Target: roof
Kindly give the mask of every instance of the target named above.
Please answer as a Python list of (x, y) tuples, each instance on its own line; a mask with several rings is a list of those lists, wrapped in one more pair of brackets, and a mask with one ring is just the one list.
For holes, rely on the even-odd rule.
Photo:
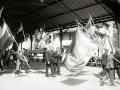
[[(80, 22), (84, 24), (89, 18), (89, 14), (92, 17), (95, 23), (108, 21), (113, 20), (113, 10), (109, 9), (109, 12), (105, 9), (106, 7), (104, 3), (104, 0), (43, 0), (43, 2), (40, 1), (42, 0), (3, 0), (3, 1), (0, 5), (1, 7), (4, 6), (4, 10), (3, 11), (2, 16), (5, 20), (9, 26), (12, 32), (16, 32), (20, 25), (20, 22), (22, 22), (24, 31), (29, 34), (34, 32), (36, 29), (40, 29), (40, 27), (46, 28), (44, 29), (47, 31), (52, 31), (57, 30), (61, 28), (67, 28), (76, 26), (76, 22), (75, 19), (79, 20)], [(106, 0), (109, 1), (111, 0)], [(108, 5), (109, 7), (109, 4)]]

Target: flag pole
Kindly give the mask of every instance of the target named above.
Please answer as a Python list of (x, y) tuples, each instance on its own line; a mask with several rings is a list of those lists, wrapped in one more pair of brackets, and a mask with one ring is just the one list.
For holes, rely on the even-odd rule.
[[(95, 27), (95, 25), (92, 18), (90, 14), (89, 15), (90, 19), (88, 20), (92, 21), (94, 27)], [(100, 36), (95, 34), (95, 35), (100, 41), (102, 45), (102, 42), (100, 38)], [(94, 30), (98, 32), (96, 28), (93, 29), (96, 29)]]
[(94, 26), (95, 26), (95, 25), (92, 18), (90, 14), (89, 15), (90, 19), (92, 22)]

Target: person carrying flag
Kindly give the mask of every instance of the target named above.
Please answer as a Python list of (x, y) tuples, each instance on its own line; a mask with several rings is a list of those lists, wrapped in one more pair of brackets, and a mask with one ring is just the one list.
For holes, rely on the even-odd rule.
[(18, 74), (19, 76), (20, 72), (21, 66), (23, 62), (24, 62), (27, 67), (25, 72), (28, 73), (28, 71), (30, 68), (30, 67), (27, 60), (21, 51), (16, 51), (15, 53), (17, 58), (16, 71), (15, 69), (14, 74)]
[(116, 86), (114, 83), (114, 75), (113, 77), (114, 71), (114, 65), (113, 60), (118, 61), (116, 62), (120, 63), (120, 61), (113, 56), (114, 54), (113, 50), (112, 52), (111, 50), (109, 57), (108, 55), (107, 60), (106, 69), (107, 73), (106, 74), (108, 75), (104, 75), (100, 83), (101, 86), (103, 86), (106, 79), (108, 79), (110, 76), (110, 82), (111, 86)]

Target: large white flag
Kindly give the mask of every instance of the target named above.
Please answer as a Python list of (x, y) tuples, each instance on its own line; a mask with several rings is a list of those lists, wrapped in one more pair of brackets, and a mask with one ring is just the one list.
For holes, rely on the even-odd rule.
[(64, 60), (64, 64), (67, 69), (73, 73), (76, 74), (80, 72), (81, 72), (81, 71), (85, 66), (91, 57), (92, 56), (94, 55), (97, 50), (98, 46), (91, 38), (89, 38), (79, 25), (78, 26), (73, 39), (71, 44), (66, 53), (65, 59)]

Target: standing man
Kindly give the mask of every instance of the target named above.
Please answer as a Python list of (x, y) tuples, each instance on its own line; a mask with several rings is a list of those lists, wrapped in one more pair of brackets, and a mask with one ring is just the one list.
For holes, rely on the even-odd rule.
[[(119, 80), (120, 78), (120, 63), (118, 63), (118, 62), (114, 60), (113, 63), (114, 61), (114, 79), (115, 77), (115, 69), (116, 71), (116, 72), (118, 76)], [(115, 52), (114, 57), (120, 61), (120, 56), (118, 51), (116, 51), (116, 54)]]
[(60, 66), (61, 56), (63, 55), (61, 55), (59, 47), (57, 47), (55, 52), (53, 54), (54, 66), (54, 72), (58, 74), (56, 75), (60, 75)]
[(48, 72), (49, 67), (51, 70), (51, 76), (54, 77), (55, 76), (54, 73), (54, 69), (53, 65), (54, 63), (52, 59), (53, 58), (52, 51), (53, 51), (52, 48), (51, 46), (48, 50), (48, 47), (45, 55), (46, 59), (45, 61), (46, 65), (46, 77), (49, 77)]
[(106, 79), (108, 79), (110, 76), (110, 80), (111, 86), (116, 86), (114, 83), (114, 78), (113, 74), (114, 66), (113, 60), (118, 61), (116, 62), (120, 62), (113, 56), (114, 54), (115, 53), (111, 51), (109, 57), (108, 55), (106, 68), (108, 74), (107, 75), (103, 75), (105, 76), (103, 77), (100, 84), (103, 86)]
[(101, 63), (103, 72), (102, 70), (100, 79), (101, 81), (103, 77), (106, 73), (106, 67), (107, 63), (108, 51), (109, 50), (105, 49), (105, 52), (102, 56)]

